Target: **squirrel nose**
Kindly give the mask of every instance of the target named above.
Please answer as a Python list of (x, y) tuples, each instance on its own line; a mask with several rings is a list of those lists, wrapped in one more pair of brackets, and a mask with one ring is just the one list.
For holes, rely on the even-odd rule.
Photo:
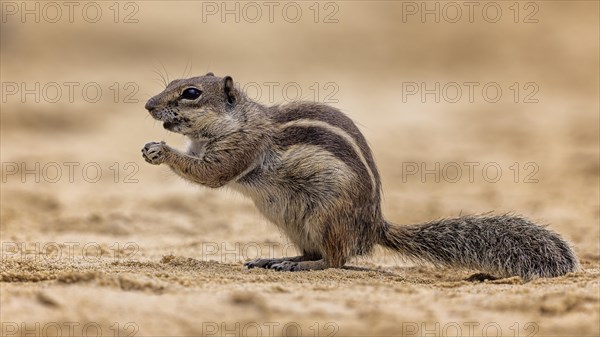
[(146, 109), (150, 112), (156, 108), (155, 103), (153, 99), (154, 98), (152, 98), (148, 100), (145, 105), (145, 109)]

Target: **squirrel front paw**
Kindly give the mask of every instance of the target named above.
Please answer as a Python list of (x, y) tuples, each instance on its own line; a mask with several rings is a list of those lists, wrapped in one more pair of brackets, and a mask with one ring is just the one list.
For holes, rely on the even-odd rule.
[(146, 144), (141, 151), (142, 155), (146, 162), (154, 165), (158, 165), (165, 162), (167, 153), (169, 148), (164, 141), (160, 142), (150, 142)]

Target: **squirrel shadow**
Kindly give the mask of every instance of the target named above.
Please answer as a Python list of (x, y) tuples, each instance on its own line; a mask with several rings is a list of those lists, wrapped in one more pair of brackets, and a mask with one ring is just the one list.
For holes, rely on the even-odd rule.
[[(497, 277), (490, 274), (484, 273), (475, 273), (466, 278), (461, 280), (474, 283), (481, 283), (487, 281), (493, 281), (502, 279), (501, 277)], [(392, 272), (379, 269), (375, 269), (366, 267), (352, 266), (344, 266), (340, 269), (355, 271), (368, 272), (375, 272), (387, 276), (402, 277), (402, 276)]]

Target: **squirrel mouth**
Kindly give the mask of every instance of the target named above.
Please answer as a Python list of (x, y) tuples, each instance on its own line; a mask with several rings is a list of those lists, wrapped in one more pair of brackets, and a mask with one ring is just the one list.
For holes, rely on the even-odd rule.
[(168, 121), (163, 123), (163, 127), (168, 130), (171, 130), (176, 127), (181, 123), (177, 122), (172, 122)]
[(190, 120), (188, 118), (184, 117), (179, 117), (165, 121), (163, 121), (163, 128), (174, 132), (181, 132), (182, 127), (187, 126), (185, 127), (189, 126), (189, 124)]

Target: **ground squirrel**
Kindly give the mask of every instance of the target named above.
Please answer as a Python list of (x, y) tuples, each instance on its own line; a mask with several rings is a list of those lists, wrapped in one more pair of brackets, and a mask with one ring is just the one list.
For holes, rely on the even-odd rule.
[(256, 259), (244, 264), (249, 268), (265, 268), (284, 271), (316, 270), (341, 267), (353, 256), (369, 254), (377, 243), (396, 252), (408, 259), (431, 262), (435, 265), (475, 269), (498, 277), (519, 276), (524, 279), (559, 276), (578, 269), (578, 261), (570, 245), (556, 233), (519, 216), (509, 215), (488, 215), (466, 216), (413, 225), (397, 225), (384, 220), (381, 209), (381, 181), (371, 151), (364, 137), (350, 118), (335, 108), (320, 103), (298, 102), (268, 107), (252, 100), (236, 87), (230, 76), (222, 78), (209, 73), (203, 76), (171, 81), (163, 92), (149, 99), (145, 106), (154, 119), (162, 121), (165, 129), (187, 136), (192, 142), (187, 152), (181, 152), (162, 142), (148, 142), (142, 149), (144, 159), (153, 165), (166, 164), (178, 175), (193, 182), (213, 188), (228, 186), (251, 198), (262, 214), (281, 229), (301, 252), (302, 256), (273, 259)]

